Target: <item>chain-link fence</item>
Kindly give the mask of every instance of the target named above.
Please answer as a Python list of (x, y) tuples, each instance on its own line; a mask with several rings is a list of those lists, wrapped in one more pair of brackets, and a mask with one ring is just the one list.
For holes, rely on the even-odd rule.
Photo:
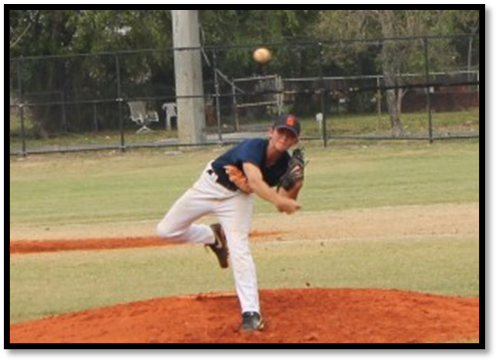
[(331, 140), (342, 138), (377, 139), (435, 139), (461, 137), (479, 137), (479, 35), (462, 35), (458, 36), (385, 39), (370, 41), (309, 42), (265, 45), (272, 51), (272, 60), (265, 66), (252, 61), (252, 53), (256, 46), (220, 47), (204, 47), (200, 49), (156, 49), (109, 53), (17, 58), (10, 60), (10, 154), (71, 151), (114, 148), (186, 146), (177, 129), (186, 121), (179, 117), (175, 75), (174, 52), (189, 51), (202, 55), (202, 94), (189, 94), (181, 97), (203, 98), (204, 117), (199, 120), (204, 137), (201, 144), (232, 143), (255, 136), (264, 136), (276, 115), (289, 112), (297, 114), (303, 124), (302, 140), (321, 140), (325, 146)]

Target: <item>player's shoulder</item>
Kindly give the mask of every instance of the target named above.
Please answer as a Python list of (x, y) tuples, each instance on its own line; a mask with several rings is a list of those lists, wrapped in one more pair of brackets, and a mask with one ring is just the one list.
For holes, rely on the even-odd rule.
[(241, 144), (247, 145), (262, 146), (266, 146), (268, 142), (267, 140), (260, 138), (250, 138), (252, 139), (247, 139), (241, 142)]
[(249, 150), (256, 151), (265, 151), (268, 143), (268, 141), (264, 139), (258, 138), (251, 138), (253, 139), (248, 139), (243, 141), (239, 143), (238, 148), (242, 150), (246, 150), (251, 151)]
[(237, 148), (236, 154), (239, 160), (246, 161), (250, 161), (255, 163), (259, 163), (264, 159), (266, 152), (267, 144), (267, 140), (255, 138), (242, 141)]

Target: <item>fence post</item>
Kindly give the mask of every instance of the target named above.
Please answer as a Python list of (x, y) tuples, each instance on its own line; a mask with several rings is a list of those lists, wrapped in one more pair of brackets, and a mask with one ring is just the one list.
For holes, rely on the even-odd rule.
[(94, 131), (97, 132), (99, 131), (97, 115), (97, 102), (95, 101), (93, 101), (93, 108), (94, 126)]
[(239, 121), (237, 109), (237, 99), (236, 88), (234, 80), (234, 78), (230, 78), (232, 79), (231, 83), (232, 91), (232, 104), (233, 110), (234, 122), (235, 132), (239, 132)]
[(429, 143), (433, 143), (432, 115), (431, 106), (431, 101), (429, 81), (429, 75), (428, 52), (428, 41), (427, 37), (423, 37), (424, 47), (425, 66), (426, 84), (426, 98), (428, 117), (428, 125)]
[(320, 41), (318, 44), (319, 58), (319, 70), (320, 86), (321, 86), (320, 93), (320, 102), (322, 117), (321, 127), (323, 142), (324, 147), (327, 147), (327, 133), (326, 129), (327, 119), (327, 115), (325, 103), (325, 86), (323, 72), (323, 45)]
[(216, 49), (213, 49), (213, 63), (214, 75), (215, 97), (216, 117), (217, 123), (218, 139), (220, 144), (224, 143), (223, 142), (222, 135), (221, 120), (220, 107), (220, 103), (219, 96), (220, 98), (219, 86), (218, 71), (217, 64)]
[(22, 156), (25, 157), (27, 156), (26, 149), (25, 125), (24, 114), (23, 93), (22, 89), (21, 70), (21, 64), (22, 56), (18, 59), (17, 63), (17, 67), (18, 79), (17, 78), (18, 86), (18, 104), (21, 126), (21, 145), (22, 143), (21, 152)]
[(119, 131), (120, 129), (120, 147), (123, 153), (125, 151), (126, 145), (125, 146), (124, 130), (122, 104), (123, 100), (121, 92), (120, 69), (119, 57), (119, 53), (117, 53), (115, 58), (116, 60), (117, 92), (117, 96), (116, 100), (118, 103)]
[(65, 100), (65, 93), (63, 89), (61, 92), (61, 102), (62, 112), (62, 116), (64, 131), (66, 134), (69, 132), (69, 127), (67, 121), (66, 113)]
[(381, 128), (382, 110), (382, 103), (381, 105), (382, 100), (382, 96), (380, 88), (381, 84), (380, 80), (380, 76), (376, 76), (376, 83), (377, 87), (376, 98), (377, 107), (378, 121), (378, 125), (377, 129), (379, 133)]

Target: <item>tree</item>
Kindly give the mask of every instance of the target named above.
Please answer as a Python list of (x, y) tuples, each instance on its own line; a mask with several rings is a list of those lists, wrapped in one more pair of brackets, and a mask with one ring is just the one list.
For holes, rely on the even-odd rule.
[[(201, 43), (208, 48), (213, 45), (220, 48), (206, 50), (204, 60), (206, 79), (213, 73), (214, 52), (218, 69), (229, 71), (229, 77), (243, 77), (265, 71), (269, 74), (282, 74), (288, 77), (316, 77), (322, 59), (332, 60), (324, 68), (325, 72), (341, 75), (348, 72), (367, 71), (384, 73), (385, 85), (391, 88), (386, 97), (394, 136), (401, 134), (403, 129), (400, 118), (403, 82), (398, 75), (408, 69), (424, 72), (423, 44), (419, 41), (399, 41), (392, 38), (411, 35), (418, 36), (479, 31), (479, 11), (404, 10), (201, 10), (200, 14), (201, 26)], [(168, 85), (174, 84), (171, 17), (170, 10), (9, 10), (10, 55), (11, 59), (11, 93), (17, 93), (17, 61), (20, 56), (22, 88), (32, 93), (54, 91), (71, 98), (75, 102), (101, 100), (109, 101), (98, 110), (106, 113), (102, 118), (112, 127), (116, 125), (117, 114), (115, 104), (110, 103), (117, 98), (117, 63), (120, 63), (120, 84), (128, 96), (144, 95), (143, 90), (157, 83)], [(449, 41), (440, 41), (437, 54), (431, 54), (431, 65), (442, 67), (451, 63), (452, 59), (467, 57), (468, 50), (478, 48), (475, 43), (466, 40), (453, 44)], [(54, 115), (61, 106), (51, 105), (46, 107), (34, 107), (41, 134), (60, 128)], [(273, 43), (285, 45), (272, 48), (274, 59), (263, 69), (253, 61), (251, 55), (254, 46)], [(350, 51), (334, 51), (333, 47), (326, 48), (324, 59), (319, 55), (318, 38), (325, 44), (342, 39), (354, 39), (373, 40), (369, 44), (358, 42)], [(89, 107), (82, 106), (74, 114), (72, 122), (84, 130), (93, 115), (85, 115)], [(476, 64), (476, 58), (467, 58), (465, 64)], [(47, 58), (28, 59), (30, 56), (51, 56)], [(304, 101), (295, 103), (308, 106), (313, 103)], [(60, 98), (46, 103), (60, 103)]]
[[(479, 19), (479, 11), (413, 10), (328, 10), (322, 12), (316, 27), (316, 33), (325, 40), (348, 39), (381, 40), (381, 50), (377, 56), (384, 79), (384, 84), (388, 89), (386, 93), (386, 100), (389, 113), (392, 133), (395, 137), (403, 134), (403, 126), (401, 120), (401, 107), (403, 94), (402, 81), (399, 77), (405, 67), (423, 69), (423, 45), (414, 41), (394, 39), (400, 37), (414, 36), (421, 37), (431, 35), (442, 35), (453, 34), (460, 29), (460, 26)], [(449, 64), (454, 57), (455, 50), (449, 40), (442, 39), (438, 43), (437, 57), (431, 60), (431, 64)], [(356, 47), (352, 48), (354, 52), (359, 53), (365, 50), (366, 43), (358, 42)], [(328, 54), (328, 56), (341, 61), (337, 55)], [(338, 56), (348, 57), (345, 53)]]
[[(21, 80), (24, 98), (29, 102), (52, 103), (44, 107), (32, 107), (35, 132), (38, 137), (45, 137), (54, 132), (62, 130), (60, 122), (61, 96), (68, 100), (116, 99), (116, 55), (102, 53), (107, 52), (149, 48), (164, 49), (171, 45), (171, 18), (169, 10), (148, 11), (138, 10), (10, 10), (9, 14), (11, 71), (11, 92), (18, 93), (17, 62), (20, 62)], [(123, 83), (129, 82), (129, 89), (148, 81), (161, 72), (173, 71), (172, 54), (156, 52), (153, 56), (144, 53), (134, 56), (128, 55), (126, 64), (122, 67)], [(93, 114), (85, 116), (84, 109), (73, 113), (72, 125), (84, 129), (90, 127), (87, 120), (92, 118)], [(116, 119), (115, 107), (103, 107), (99, 108), (106, 114), (103, 118), (112, 121)], [(92, 107), (85, 107), (86, 111), (93, 112)], [(79, 53), (81, 56), (62, 57)]]
[[(230, 44), (233, 48), (226, 52), (219, 48), (218, 61), (220, 66), (227, 69), (231, 69), (233, 77), (244, 77), (256, 70), (257, 66), (252, 59), (253, 47), (257, 45), (266, 45), (274, 43), (294, 43), (297, 37), (302, 37), (311, 33), (319, 15), (320, 10), (201, 10), (200, 15), (202, 43), (211, 46), (219, 46), (223, 48)], [(296, 57), (294, 53), (294, 56), (275, 56), (270, 66), (279, 69), (280, 73), (289, 73), (296, 64)], [(289, 49), (281, 48), (271, 50), (274, 52), (285, 52)]]

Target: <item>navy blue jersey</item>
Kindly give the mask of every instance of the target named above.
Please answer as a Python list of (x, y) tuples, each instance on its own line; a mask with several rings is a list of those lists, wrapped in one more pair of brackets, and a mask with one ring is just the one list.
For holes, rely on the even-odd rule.
[(253, 164), (260, 168), (264, 181), (270, 186), (276, 186), (282, 175), (286, 172), (290, 156), (286, 151), (272, 166), (265, 167), (266, 159), (266, 152), (269, 141), (264, 139), (250, 139), (241, 142), (213, 161), (212, 166), (214, 170), (223, 183), (229, 183), (236, 186), (228, 180), (228, 175), (225, 173), (224, 166), (229, 165), (233, 165), (243, 171), (242, 163), (248, 162)]

